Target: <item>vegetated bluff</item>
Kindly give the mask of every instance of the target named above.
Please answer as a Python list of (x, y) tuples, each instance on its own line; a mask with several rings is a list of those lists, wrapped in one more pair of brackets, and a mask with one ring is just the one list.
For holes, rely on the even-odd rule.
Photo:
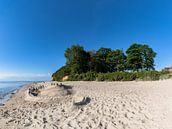
[[(91, 51), (85, 51), (83, 47), (79, 45), (73, 45), (69, 48), (67, 48), (65, 52), (66, 62), (65, 66), (62, 67), (58, 70), (52, 75), (53, 80), (57, 81), (61, 81), (63, 77), (68, 76), (68, 80), (97, 80), (95, 79), (102, 80), (97, 78), (100, 76), (102, 76), (106, 75), (108, 79), (109, 77), (107, 76), (111, 76), (112, 80), (134, 80), (138, 78), (138, 76), (142, 75), (147, 77), (147, 76), (151, 75), (152, 76), (157, 76), (158, 72), (154, 71), (155, 70), (154, 66), (154, 59), (156, 56), (156, 52), (154, 52), (152, 48), (145, 44), (141, 44), (133, 43), (127, 50), (125, 55), (125, 52), (121, 49), (119, 49), (113, 50), (109, 48), (103, 48), (103, 47), (96, 51), (95, 50)], [(113, 79), (113, 76), (119, 76), (119, 79)], [(127, 75), (130, 79), (125, 79), (126, 77)], [(132, 78), (130, 77), (133, 76)]]

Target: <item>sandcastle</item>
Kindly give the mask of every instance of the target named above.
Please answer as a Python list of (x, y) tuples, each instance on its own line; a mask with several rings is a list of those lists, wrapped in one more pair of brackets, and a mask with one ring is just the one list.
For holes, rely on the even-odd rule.
[(45, 103), (51, 101), (49, 100), (61, 99), (61, 100), (65, 98), (66, 97), (70, 98), (71, 102), (72, 102), (71, 105), (76, 106), (82, 106), (87, 104), (90, 103), (91, 99), (90, 98), (85, 96), (81, 96), (76, 93), (76, 91), (74, 91), (72, 86), (66, 85), (61, 84), (63, 83), (59, 83), (51, 82), (51, 83), (47, 85), (48, 84), (40, 83), (39, 85), (39, 83), (28, 88), (28, 89), (25, 96), (25, 100), (28, 101), (43, 102)]

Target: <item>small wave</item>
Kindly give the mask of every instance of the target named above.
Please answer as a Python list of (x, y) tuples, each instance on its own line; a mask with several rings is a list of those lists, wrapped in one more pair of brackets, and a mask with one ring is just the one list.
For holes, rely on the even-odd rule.
[(33, 82), (28, 81), (30, 82), (26, 81), (18, 81), (14, 82), (8, 81), (10, 82), (0, 82), (0, 104), (1, 104), (8, 100), (9, 99), (10, 99), (12, 93), (15, 93), (17, 89), (21, 88), (24, 84), (25, 85), (32, 83)]

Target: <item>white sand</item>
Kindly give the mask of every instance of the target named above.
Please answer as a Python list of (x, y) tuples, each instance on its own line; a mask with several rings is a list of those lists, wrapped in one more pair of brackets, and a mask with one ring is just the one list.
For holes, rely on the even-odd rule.
[(4, 107), (0, 107), (0, 129), (172, 129), (172, 80), (165, 80), (167, 81), (145, 82), (66, 82), (62, 83), (73, 87), (67, 90), (58, 86), (53, 85), (49, 82), (35, 85), (37, 86), (44, 85), (44, 87), (41, 91), (38, 97), (33, 97), (28, 94), (28, 87), (23, 88), (8, 101)]

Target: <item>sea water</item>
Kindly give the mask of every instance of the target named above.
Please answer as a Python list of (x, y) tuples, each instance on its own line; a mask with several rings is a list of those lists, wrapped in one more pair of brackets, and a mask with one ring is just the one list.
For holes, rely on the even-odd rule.
[(14, 94), (15, 92), (15, 91), (25, 85), (32, 83), (31, 81), (0, 81), (0, 104), (1, 104), (8, 100), (13, 92)]

